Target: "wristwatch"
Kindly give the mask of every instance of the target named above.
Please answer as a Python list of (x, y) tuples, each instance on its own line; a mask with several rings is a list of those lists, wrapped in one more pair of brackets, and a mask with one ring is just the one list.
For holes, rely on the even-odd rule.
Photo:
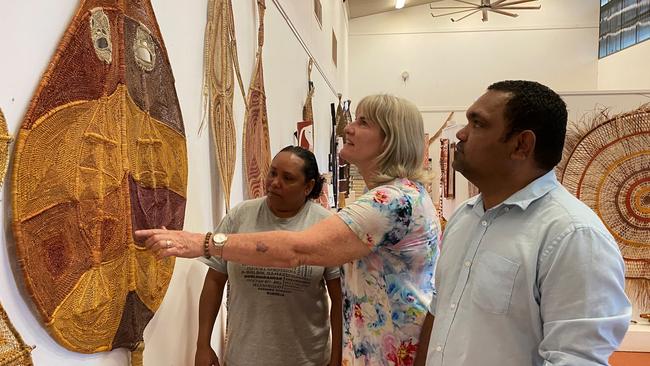
[(227, 242), (228, 238), (226, 234), (222, 233), (215, 233), (212, 237), (212, 243), (216, 251), (216, 252), (215, 256), (221, 258), (223, 253), (223, 249)]

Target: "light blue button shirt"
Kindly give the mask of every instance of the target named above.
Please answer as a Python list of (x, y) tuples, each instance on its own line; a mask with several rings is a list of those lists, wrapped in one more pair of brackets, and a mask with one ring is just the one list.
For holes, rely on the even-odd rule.
[(467, 201), (451, 217), (443, 235), (442, 250), (435, 276), (437, 293), (429, 309), (435, 318), (429, 345), (427, 366), (442, 366), (607, 365), (609, 356), (619, 345), (628, 327), (631, 315), (631, 306), (624, 292), (624, 264), (617, 244), (594, 212), (568, 192), (557, 180), (554, 172), (550, 171), (501, 203), (485, 212), (481, 195)]

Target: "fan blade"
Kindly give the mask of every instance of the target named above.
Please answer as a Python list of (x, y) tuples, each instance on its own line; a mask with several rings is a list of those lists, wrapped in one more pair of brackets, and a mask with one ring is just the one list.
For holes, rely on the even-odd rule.
[(480, 4), (477, 4), (469, 1), (461, 0), (454, 0), (454, 1), (467, 4), (469, 5), (473, 5), (475, 8), (480, 6)]
[(518, 17), (518, 14), (512, 13), (497, 9), (491, 9), (489, 10), (503, 15), (509, 16), (515, 18), (513, 17)]
[(464, 6), (438, 6), (434, 7), (430, 5), (430, 9), (434, 10), (449, 9), (476, 9), (476, 7)]
[(541, 5), (537, 6), (519, 6), (509, 7), (511, 6), (499, 7), (495, 9), (516, 10), (537, 10), (541, 9)]
[(455, 14), (467, 12), (472, 11), (470, 10), (462, 10), (458, 11), (450, 12), (447, 13), (436, 15), (432, 13), (431, 12), (432, 17), (440, 17)]
[[(506, 1), (509, 1), (507, 0), (499, 0), (495, 2), (490, 4), (490, 7), (497, 7), (502, 3)], [(532, 0), (535, 1), (537, 0)]]
[(473, 11), (466, 15), (458, 19), (451, 19), (452, 22), (458, 22), (474, 14), (475, 14), (480, 11), (480, 9), (476, 9), (478, 10)]
[(499, 1), (493, 4), (492, 3), (492, 7), (503, 6), (508, 6), (513, 5), (526, 3), (530, 2), (539, 1), (537, 0), (518, 0), (514, 1), (508, 1), (510, 2)]

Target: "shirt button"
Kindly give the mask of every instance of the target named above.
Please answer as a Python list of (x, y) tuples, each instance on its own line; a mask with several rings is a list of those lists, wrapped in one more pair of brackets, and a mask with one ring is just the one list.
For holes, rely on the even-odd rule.
[(453, 302), (450, 306), (451, 309), (455, 309), (456, 308), (456, 304), (454, 303)]
[(511, 209), (508, 207), (507, 206), (504, 210), (506, 211), (504, 212), (507, 212)]
[(471, 265), (471, 261), (467, 260), (469, 261), (465, 261), (464, 263), (465, 267), (470, 267)]
[(441, 352), (442, 351), (442, 347), (441, 346), (437, 346), (436, 349), (437, 352)]
[(489, 226), (488, 225), (487, 220), (486, 222), (485, 220), (481, 222), (481, 225), (485, 227)]

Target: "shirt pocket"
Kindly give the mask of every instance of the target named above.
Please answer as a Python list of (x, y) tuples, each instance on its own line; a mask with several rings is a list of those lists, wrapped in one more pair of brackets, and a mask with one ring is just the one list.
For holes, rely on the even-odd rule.
[(490, 252), (483, 252), (478, 259), (473, 271), (473, 284), (471, 294), (472, 300), (478, 307), (487, 312), (495, 314), (505, 314), (508, 312), (516, 276), (520, 265), (509, 259)]

